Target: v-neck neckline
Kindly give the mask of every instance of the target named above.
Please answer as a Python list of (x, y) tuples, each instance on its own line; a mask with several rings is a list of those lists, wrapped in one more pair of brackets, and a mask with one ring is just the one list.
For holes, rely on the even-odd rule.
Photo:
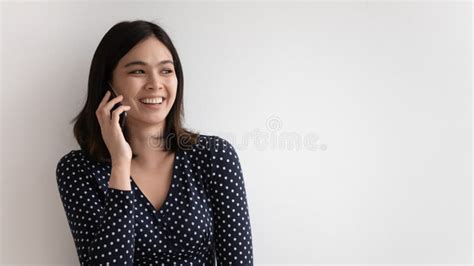
[(134, 180), (132, 176), (130, 175), (131, 182), (133, 183), (136, 189), (141, 195), (145, 201), (148, 206), (150, 207), (154, 214), (155, 213), (163, 213), (163, 212), (170, 203), (171, 199), (172, 194), (173, 196), (174, 189), (176, 186), (177, 178), (176, 174), (178, 166), (179, 150), (180, 152), (179, 146), (175, 152), (171, 180), (171, 182), (165, 199), (161, 205), (158, 209), (154, 206), (145, 194)]

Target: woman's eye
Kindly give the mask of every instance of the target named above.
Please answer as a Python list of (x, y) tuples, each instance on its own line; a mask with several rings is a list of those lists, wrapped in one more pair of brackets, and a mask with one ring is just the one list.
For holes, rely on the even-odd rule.
[[(133, 74), (141, 74), (136, 72), (141, 71), (143, 72), (143, 70), (135, 70), (128, 73)], [(173, 71), (169, 69), (165, 69), (164, 72), (165, 70), (165, 74), (169, 74), (174, 72)]]

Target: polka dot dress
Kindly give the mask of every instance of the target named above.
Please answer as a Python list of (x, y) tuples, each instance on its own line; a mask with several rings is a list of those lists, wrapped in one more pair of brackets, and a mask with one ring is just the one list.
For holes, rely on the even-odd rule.
[(95, 162), (82, 150), (73, 150), (63, 156), (57, 164), (56, 175), (59, 193), (81, 265), (253, 265), (253, 253), (251, 227), (243, 175), (238, 156), (233, 146), (226, 140), (217, 136), (199, 135), (199, 142), (192, 146), (182, 147), (177, 150), (173, 170), (172, 182), (166, 199), (160, 209), (156, 209), (145, 196), (135, 182), (131, 179), (131, 190), (122, 190), (108, 187), (112, 164)]

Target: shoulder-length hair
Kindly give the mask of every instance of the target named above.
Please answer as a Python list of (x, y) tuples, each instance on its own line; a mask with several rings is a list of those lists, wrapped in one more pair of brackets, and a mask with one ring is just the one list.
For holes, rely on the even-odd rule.
[[(168, 34), (159, 26), (151, 22), (140, 20), (133, 21), (123, 21), (116, 24), (104, 35), (95, 52), (92, 60), (89, 74), (87, 98), (84, 107), (80, 112), (70, 123), (75, 123), (73, 129), (74, 135), (82, 150), (86, 151), (93, 159), (99, 162), (111, 162), (111, 157), (107, 147), (103, 140), (100, 127), (96, 115), (96, 110), (100, 102), (105, 95), (108, 88), (107, 84), (112, 78), (112, 73), (121, 58), (139, 42), (153, 35), (168, 48), (173, 58), (174, 66), (178, 82), (175, 102), (165, 120), (166, 120), (164, 135), (166, 142), (165, 149), (169, 151), (175, 151), (183, 144), (196, 144), (199, 133), (185, 129), (182, 124), (184, 118), (183, 95), (183, 72), (181, 63), (177, 52)], [(125, 140), (129, 141), (128, 131), (125, 126), (124, 131)], [(139, 156), (134, 153), (132, 158)]]

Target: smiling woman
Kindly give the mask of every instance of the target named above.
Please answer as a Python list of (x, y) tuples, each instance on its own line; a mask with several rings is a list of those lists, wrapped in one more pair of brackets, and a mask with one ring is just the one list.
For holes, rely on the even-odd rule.
[[(101, 135), (101, 128), (95, 113), (96, 109), (107, 91), (107, 82), (111, 84), (118, 94), (123, 96), (122, 104), (131, 108), (127, 113), (127, 126), (123, 129), (123, 134), (126, 141), (134, 140), (133, 134), (142, 136), (141, 146), (137, 142), (137, 146), (143, 147), (143, 135), (158, 135), (167, 137), (165, 150), (176, 151), (179, 139), (182, 143), (196, 144), (198, 134), (183, 128), (182, 123), (184, 109), (183, 104), (183, 97), (184, 83), (183, 72), (179, 56), (168, 34), (159, 26), (153, 23), (144, 21), (136, 21), (134, 22), (122, 22), (115, 25), (106, 33), (98, 46), (92, 60), (89, 77), (87, 101), (81, 112), (73, 120), (74, 124), (74, 134), (82, 149), (86, 150), (97, 161), (111, 161), (111, 154), (102, 138), (95, 137)], [(158, 97), (163, 97), (163, 102), (160, 106), (150, 105), (150, 100), (156, 101)], [(148, 149), (138, 149), (133, 149), (133, 158), (139, 156), (138, 152), (145, 153)], [(162, 110), (155, 112), (150, 112), (154, 110)], [(148, 104), (142, 101), (146, 99)]]
[[(169, 37), (162, 28), (151, 22), (140, 20), (116, 24), (105, 34), (94, 55), (90, 70), (87, 100), (82, 110), (75, 119), (74, 133), (81, 149), (71, 151), (60, 158), (56, 168), (57, 185), (81, 265), (235, 265), (253, 265), (253, 251), (251, 227), (244, 179), (238, 155), (232, 144), (221, 137), (194, 133), (182, 127), (183, 111), (183, 72), (178, 55)], [(123, 129), (119, 124), (119, 118), (126, 111), (127, 115)], [(118, 95), (111, 100), (109, 87)]]

